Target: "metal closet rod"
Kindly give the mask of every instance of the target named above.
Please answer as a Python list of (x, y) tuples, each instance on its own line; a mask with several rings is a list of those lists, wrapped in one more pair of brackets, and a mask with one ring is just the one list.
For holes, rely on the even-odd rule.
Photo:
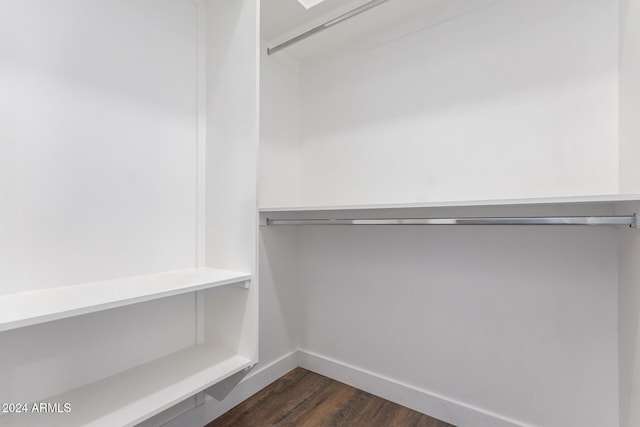
[(340, 16), (313, 28), (297, 36), (283, 42), (271, 48), (267, 48), (267, 54), (271, 55), (283, 49), (301, 41), (313, 35), (356, 16), (389, 0), (373, 0)]
[(555, 217), (474, 217), (452, 218), (407, 218), (373, 219), (276, 219), (266, 218), (267, 225), (587, 225), (591, 226), (598, 225), (624, 225), (637, 229), (637, 221), (636, 214), (624, 216), (577, 216)]

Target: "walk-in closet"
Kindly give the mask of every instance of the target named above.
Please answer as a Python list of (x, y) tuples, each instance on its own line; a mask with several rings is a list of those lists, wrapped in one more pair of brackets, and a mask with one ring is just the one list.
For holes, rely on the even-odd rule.
[[(203, 427), (282, 378), (326, 378), (457, 427), (638, 427), (640, 421), (640, 167), (640, 0), (0, 0), (0, 405), (0, 426), (128, 426)], [(256, 418), (254, 426), (287, 425), (285, 404), (280, 425)]]

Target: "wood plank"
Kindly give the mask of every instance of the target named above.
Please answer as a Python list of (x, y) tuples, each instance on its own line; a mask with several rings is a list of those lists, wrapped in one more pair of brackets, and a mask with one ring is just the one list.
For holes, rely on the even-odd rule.
[(205, 427), (227, 427), (284, 426), (309, 427), (333, 426), (355, 427), (359, 426), (436, 427), (455, 427), (446, 423), (347, 385), (301, 368), (297, 368), (209, 424)]

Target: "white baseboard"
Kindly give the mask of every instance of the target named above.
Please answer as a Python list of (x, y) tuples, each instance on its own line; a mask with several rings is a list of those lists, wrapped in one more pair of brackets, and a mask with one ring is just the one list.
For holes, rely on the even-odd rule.
[(454, 425), (460, 427), (528, 427), (527, 425), (445, 397), (377, 374), (336, 360), (301, 349), (298, 353), (299, 366), (309, 370), (347, 384), (375, 395)]
[(304, 350), (300, 350), (288, 354), (251, 373), (221, 402), (208, 398), (204, 404), (190, 409), (165, 424), (164, 427), (202, 427), (278, 379), (298, 366), (347, 384), (396, 403), (460, 427), (529, 427), (531, 426), (416, 387), (348, 364), (340, 361)]
[(218, 402), (208, 396), (204, 404), (194, 407), (164, 424), (163, 427), (202, 427), (250, 397), (287, 373), (299, 366), (297, 358), (298, 353), (294, 351), (252, 372), (244, 378), (224, 400)]

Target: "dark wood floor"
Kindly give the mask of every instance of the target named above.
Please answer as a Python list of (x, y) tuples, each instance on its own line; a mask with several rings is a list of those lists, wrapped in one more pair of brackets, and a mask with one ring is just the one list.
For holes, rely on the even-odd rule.
[(207, 427), (255, 427), (278, 426), (313, 427), (321, 426), (376, 427), (454, 427), (448, 424), (336, 381), (301, 368), (297, 368), (206, 426)]

